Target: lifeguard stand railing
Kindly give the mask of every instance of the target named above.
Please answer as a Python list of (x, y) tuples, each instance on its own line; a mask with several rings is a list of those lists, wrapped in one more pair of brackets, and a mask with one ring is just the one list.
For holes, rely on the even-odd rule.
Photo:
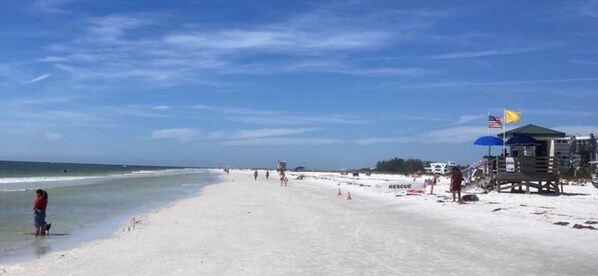
[(499, 192), (509, 189), (513, 192), (516, 191), (523, 192), (524, 187), (526, 193), (530, 193), (530, 188), (536, 188), (538, 192), (548, 192), (559, 193), (558, 184), (560, 178), (559, 171), (560, 167), (557, 157), (532, 156), (524, 156), (522, 157), (495, 157), (491, 158), (492, 175), (491, 178), (495, 190)]

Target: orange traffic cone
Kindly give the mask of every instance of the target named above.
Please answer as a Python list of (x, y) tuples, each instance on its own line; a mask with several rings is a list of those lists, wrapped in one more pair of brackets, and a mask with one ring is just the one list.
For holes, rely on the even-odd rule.
[(352, 200), (352, 198), (350, 194), (350, 191), (348, 191), (347, 201), (348, 200)]
[(339, 187), (337, 195), (339, 197), (343, 196), (342, 195), (341, 190)]

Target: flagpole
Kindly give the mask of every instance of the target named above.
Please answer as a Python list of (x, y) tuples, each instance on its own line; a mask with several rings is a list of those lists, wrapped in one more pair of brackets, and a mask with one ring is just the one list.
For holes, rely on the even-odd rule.
[[(505, 129), (506, 123), (506, 108), (503, 108), (503, 122), (502, 126), (503, 130), (503, 146), (502, 153), (505, 153), (506, 143), (506, 127)], [(505, 155), (506, 157), (506, 154)]]
[[(488, 129), (487, 127), (488, 131), (487, 129), (488, 136), (490, 136), (490, 126), (488, 122)], [(488, 118), (490, 118), (490, 112), (488, 112)]]
[[(487, 131), (489, 137), (490, 135), (490, 120), (488, 120)], [(491, 156), (491, 146), (488, 146), (488, 156)], [(490, 119), (490, 112), (488, 112), (488, 119)]]

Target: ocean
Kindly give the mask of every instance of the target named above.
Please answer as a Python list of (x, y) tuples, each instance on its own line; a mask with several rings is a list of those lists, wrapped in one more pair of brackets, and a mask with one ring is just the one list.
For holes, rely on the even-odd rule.
[[(38, 257), (46, 253), (75, 247), (85, 242), (106, 237), (118, 229), (121, 225), (135, 216), (164, 206), (177, 200), (199, 194), (200, 188), (217, 181), (217, 176), (197, 168), (159, 167), (149, 166), (111, 165), (31, 162), (0, 161), (0, 263), (19, 261)], [(44, 189), (49, 195), (46, 221), (52, 224), (49, 237), (37, 238), (30, 234), (34, 232), (32, 207), (36, 196), (36, 189)]]

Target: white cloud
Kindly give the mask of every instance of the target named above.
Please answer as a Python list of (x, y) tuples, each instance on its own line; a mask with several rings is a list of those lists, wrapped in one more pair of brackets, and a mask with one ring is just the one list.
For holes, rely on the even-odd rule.
[(63, 137), (63, 135), (59, 133), (51, 132), (52, 133), (47, 133), (46, 132), (45, 137), (50, 140), (55, 140), (59, 139)]
[(454, 127), (445, 129), (441, 129), (433, 130), (423, 135), (422, 138), (424, 138), (426, 143), (461, 143), (470, 142), (473, 144), (476, 138), (487, 134), (487, 128), (484, 126), (480, 127), (462, 126), (460, 127)]
[(162, 105), (158, 106), (155, 106), (154, 109), (157, 110), (170, 110), (171, 108), (170, 106)]
[(56, 13), (61, 14), (68, 13), (68, 12), (65, 8), (65, 6), (69, 4), (78, 1), (76, 0), (37, 0), (33, 2), (33, 4), (30, 9), (33, 11), (41, 13)]
[(468, 142), (473, 143), (479, 137), (487, 134), (487, 127), (471, 126), (461, 126), (459, 127), (454, 127), (443, 129), (432, 130), (428, 132), (412, 136), (377, 138), (367, 138), (356, 140), (355, 143), (359, 145), (383, 144), (394, 143), (412, 143), (435, 144), (445, 144), (466, 143)]
[(360, 59), (365, 61), (388, 60), (424, 59), (442, 60), (449, 59), (466, 59), (486, 57), (495, 56), (499, 56), (520, 54), (540, 51), (554, 48), (562, 44), (560, 43), (545, 43), (529, 47), (509, 48), (506, 47), (501, 49), (489, 49), (473, 51), (468, 51), (429, 55), (417, 55), (395, 56), (389, 56)]
[(318, 33), (296, 30), (287, 28), (267, 27), (261, 30), (227, 30), (208, 32), (192, 32), (169, 35), (164, 38), (164, 42), (179, 47), (186, 49), (202, 49), (224, 51), (253, 50), (258, 51), (278, 51), (283, 52), (313, 50), (342, 50), (357, 49), (375, 47), (385, 44), (388, 39), (388, 35), (382, 31), (340, 31), (336, 32), (328, 31), (326, 27), (322, 26), (322, 32)]
[(105, 17), (96, 18), (90, 19), (89, 34), (94, 37), (103, 40), (119, 42), (121, 41), (115, 41), (125, 35), (127, 31), (139, 28), (140, 27), (153, 24), (153, 20), (147, 16), (138, 14), (136, 15), (112, 15)]
[(510, 55), (517, 54), (533, 52), (554, 48), (560, 44), (554, 43), (548, 43), (548, 44), (530, 47), (515, 48), (505, 49), (494, 49), (475, 51), (449, 53), (436, 55), (422, 56), (423, 57), (435, 59), (462, 59), (483, 57), (492, 56)]
[(314, 146), (340, 143), (343, 141), (336, 139), (331, 139), (309, 138), (294, 138), (281, 137), (277, 138), (261, 138), (238, 140), (230, 140), (222, 142), (223, 145), (245, 146), (268, 145), (278, 145), (276, 146), (285, 145), (293, 145), (297, 146), (302, 145), (310, 145)]
[(357, 140), (355, 143), (359, 145), (367, 145), (378, 144), (399, 143), (408, 143), (413, 141), (413, 139), (412, 138), (402, 137), (394, 137), (392, 138), (366, 138)]
[[(429, 74), (426, 69), (408, 67), (360, 67), (348, 60), (346, 64), (332, 65), (335, 59), (345, 60), (349, 54), (356, 52), (367, 52), (407, 41), (440, 20), (445, 19), (451, 12), (410, 10), (404, 11), (366, 13), (358, 18), (342, 16), (336, 13), (320, 11), (291, 17), (275, 22), (247, 25), (224, 25), (206, 26), (182, 22), (178, 25), (169, 25), (169, 29), (159, 28), (155, 31), (139, 31), (148, 26), (160, 26), (169, 16), (161, 14), (120, 14), (90, 18), (82, 28), (84, 33), (68, 41), (59, 42), (48, 46), (50, 52), (37, 59), (38, 62), (47, 62), (72, 75), (78, 81), (101, 79), (116, 79), (135, 78), (173, 85), (189, 81), (199, 84), (208, 80), (214, 80), (213, 75), (234, 74), (254, 74), (258, 72), (270, 74), (291, 73), (307, 70), (372, 77), (417, 77)], [(293, 65), (305, 60), (322, 60), (331, 64), (299, 68)], [(263, 63), (256, 65), (249, 61), (256, 55), (275, 55), (276, 59), (261, 59)]]
[(583, 3), (580, 7), (579, 11), (581, 15), (594, 18), (598, 18), (598, 1), (594, 0), (590, 0), (592, 1), (587, 1)]
[(591, 82), (598, 81), (598, 78), (568, 78), (564, 79), (550, 79), (528, 80), (503, 81), (491, 82), (477, 82), (461, 81), (447, 82), (429, 83), (417, 85), (405, 86), (405, 88), (416, 88), (439, 87), (458, 87), (481, 86), (515, 85), (524, 84), (544, 84), (557, 83), (580, 82)]
[(259, 110), (235, 107), (224, 107), (201, 105), (197, 105), (193, 108), (209, 112), (215, 112), (229, 115), (228, 120), (242, 122), (258, 125), (302, 125), (325, 124), (364, 124), (369, 123), (369, 119), (361, 117), (337, 114), (319, 115), (320, 116), (297, 114), (291, 114), (283, 112), (263, 110)]
[(592, 133), (596, 136), (598, 136), (598, 125), (594, 126), (582, 125), (564, 125), (566, 126), (561, 126), (553, 127), (552, 129), (564, 132), (568, 135), (583, 135), (581, 136), (589, 135)]
[(466, 114), (468, 115), (462, 115), (457, 123), (457, 124), (461, 124), (477, 120), (481, 120), (485, 118), (487, 119), (487, 115), (470, 115)]
[[(299, 143), (294, 140), (300, 140), (304, 138), (295, 138), (287, 137), (314, 131), (318, 130), (320, 128), (270, 128), (250, 130), (224, 131), (214, 131), (207, 133), (203, 133), (195, 129), (189, 128), (173, 128), (171, 129), (164, 129), (153, 131), (150, 135), (152, 139), (177, 139), (183, 142), (202, 139), (205, 140), (219, 140), (226, 139), (225, 144), (242, 144), (259, 143), (259, 141), (276, 141), (273, 143), (280, 143), (276, 139), (280, 138), (289, 139), (288, 141), (294, 141), (291, 143)], [(318, 143), (318, 141), (328, 141), (324, 139), (310, 139), (308, 138), (306, 143)]]
[(46, 79), (53, 75), (51, 74), (47, 73), (49, 74), (43, 74), (35, 78), (28, 81), (24, 82), (24, 84), (30, 84), (38, 82)]
[(319, 128), (263, 128), (265, 129), (247, 130), (243, 130), (237, 131), (230, 136), (231, 139), (249, 139), (258, 138), (273, 137), (294, 135), (319, 130)]
[(172, 129), (165, 129), (157, 130), (151, 133), (151, 138), (156, 139), (176, 139), (182, 142), (188, 142), (200, 138), (200, 134), (197, 130), (188, 128), (174, 128)]
[(571, 59), (570, 58), (570, 62), (574, 63), (579, 64), (589, 65), (598, 66), (598, 62), (585, 60)]

